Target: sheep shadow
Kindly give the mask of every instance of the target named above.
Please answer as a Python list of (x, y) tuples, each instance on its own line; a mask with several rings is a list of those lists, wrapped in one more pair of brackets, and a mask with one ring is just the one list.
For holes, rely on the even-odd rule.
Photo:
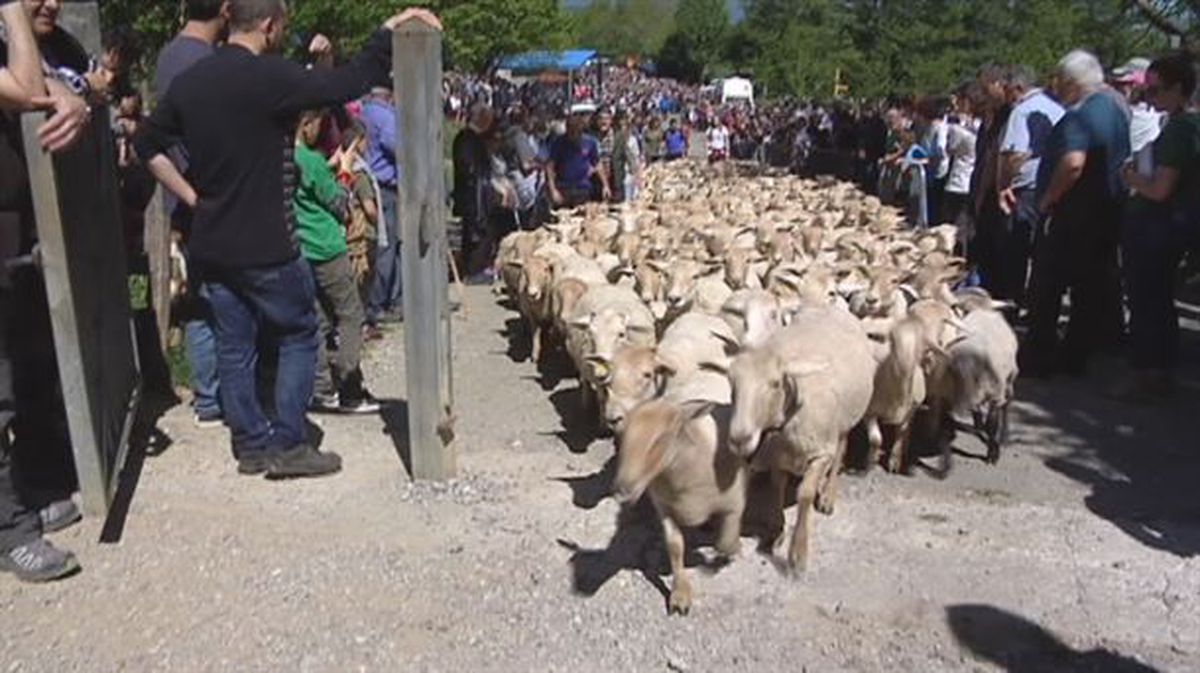
[(613, 478), (615, 478), (618, 462), (616, 456), (612, 456), (600, 471), (584, 477), (561, 477), (554, 480), (567, 485), (572, 489), (573, 494), (572, 503), (575, 507), (585, 510), (592, 510), (611, 494)]
[[(634, 505), (622, 507), (617, 514), (616, 531), (604, 549), (587, 549), (575, 542), (561, 538), (556, 542), (571, 553), (570, 564), (572, 568), (572, 591), (577, 595), (587, 598), (594, 596), (614, 577), (623, 570), (636, 571), (659, 592), (665, 605), (671, 592), (663, 578), (671, 574), (661, 527), (656, 511), (648, 498), (644, 498)], [(707, 573), (715, 573), (728, 564), (724, 561), (707, 559), (698, 549), (713, 546), (714, 535), (706, 529), (685, 529), (686, 550), (685, 567), (698, 568)]]
[(572, 454), (585, 454), (602, 435), (595, 410), (584, 409), (581, 405), (580, 389), (576, 387), (556, 391), (550, 395), (550, 401), (560, 419), (561, 429), (550, 433), (564, 443)]
[(527, 322), (518, 316), (506, 319), (503, 329), (496, 330), (498, 335), (505, 337), (508, 341), (508, 348), (505, 354), (515, 363), (522, 363), (528, 361), (532, 355), (532, 345)]
[(992, 606), (973, 604), (960, 604), (946, 607), (947, 622), (957, 642), (976, 657), (1014, 673), (1063, 673), (1101, 671), (1108, 673), (1157, 673), (1157, 669), (1110, 650), (1100, 649), (1082, 652), (1073, 649), (1048, 630), (1020, 616)]

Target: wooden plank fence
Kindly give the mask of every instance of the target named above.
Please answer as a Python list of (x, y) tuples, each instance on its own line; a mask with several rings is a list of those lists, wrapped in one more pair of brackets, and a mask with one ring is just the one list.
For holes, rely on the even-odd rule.
[(35, 131), (44, 120), (42, 112), (23, 115), (22, 124), (43, 269), (67, 418), (84, 508), (88, 514), (101, 516), (107, 512), (128, 448), (129, 436), (140, 398), (141, 379), (131, 315), (114, 146), (107, 109), (99, 109), (76, 147), (54, 156), (42, 151)]

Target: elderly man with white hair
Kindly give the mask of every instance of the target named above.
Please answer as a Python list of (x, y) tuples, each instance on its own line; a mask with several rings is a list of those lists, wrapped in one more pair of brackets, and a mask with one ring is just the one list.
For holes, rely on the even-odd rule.
[[(1022, 371), (1038, 377), (1060, 372), (1082, 374), (1093, 351), (1115, 337), (1119, 328), (1119, 275), (1117, 252), (1125, 194), (1120, 170), (1130, 155), (1129, 111), (1119, 94), (1106, 87), (1104, 71), (1096, 56), (1084, 51), (1072, 51), (1057, 64), (1057, 95), (1068, 109), (1049, 137), (1036, 179), (1040, 211), (1048, 216), (1036, 242), (1029, 335), (1022, 354)], [(1070, 323), (1060, 348), (1058, 322), (1064, 292), (1071, 293)]]

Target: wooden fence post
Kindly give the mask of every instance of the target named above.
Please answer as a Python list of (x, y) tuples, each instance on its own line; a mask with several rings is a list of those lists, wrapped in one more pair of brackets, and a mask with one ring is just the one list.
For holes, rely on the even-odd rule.
[(402, 248), (402, 269), (409, 438), (412, 478), (422, 480), (443, 480), (453, 477), (456, 471), (450, 377), (450, 344), (446, 223), (443, 161), (442, 62), (442, 33), (415, 18), (397, 27), (393, 36), (393, 79), (398, 117), (399, 214)]

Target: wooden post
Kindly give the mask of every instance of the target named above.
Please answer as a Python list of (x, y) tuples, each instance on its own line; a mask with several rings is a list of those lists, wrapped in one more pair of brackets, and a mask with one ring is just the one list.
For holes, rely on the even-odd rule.
[(443, 126), (441, 96), (442, 70), (442, 33), (415, 18), (397, 27), (393, 37), (393, 77), (398, 115), (399, 212), (402, 249), (402, 265), (409, 442), (413, 479), (444, 480), (456, 474), (450, 382), (450, 355), (447, 252), (443, 158)]
[(144, 249), (147, 254), (151, 307), (154, 312), (161, 350), (165, 358), (168, 352), (170, 320), (171, 235), (170, 218), (165, 209), (162, 186), (155, 190), (154, 195), (144, 211)]
[(140, 371), (131, 316), (118, 187), (108, 111), (101, 109), (74, 148), (54, 156), (44, 152), (37, 140), (37, 129), (45, 119), (44, 113), (26, 113), (22, 118), (24, 141), (50, 315), (70, 438), (85, 512), (93, 516), (106, 514), (126, 457), (132, 425), (141, 397)]

